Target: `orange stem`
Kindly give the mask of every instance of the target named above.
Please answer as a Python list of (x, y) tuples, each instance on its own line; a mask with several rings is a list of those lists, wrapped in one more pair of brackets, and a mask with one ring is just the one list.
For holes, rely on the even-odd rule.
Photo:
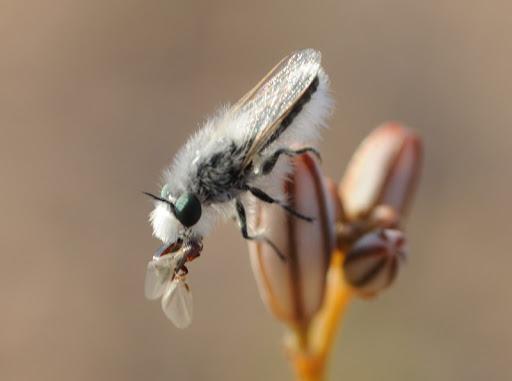
[(344, 256), (342, 252), (336, 251), (333, 255), (327, 276), (326, 292), (325, 296), (324, 305), (312, 323), (307, 331), (301, 330), (295, 331), (293, 339), (288, 344), (290, 351), (292, 364), (298, 381), (320, 381), (324, 379), (327, 360), (333, 346), (341, 319), (351, 298), (351, 290), (344, 280), (342, 267)]

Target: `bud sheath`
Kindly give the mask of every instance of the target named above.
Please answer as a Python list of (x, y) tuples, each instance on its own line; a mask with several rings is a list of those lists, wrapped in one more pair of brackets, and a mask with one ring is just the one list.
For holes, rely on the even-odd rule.
[(289, 179), (284, 184), (288, 204), (303, 215), (314, 218), (313, 222), (304, 221), (294, 216), (277, 206), (258, 202), (252, 224), (257, 231), (264, 227), (264, 234), (277, 245), (286, 258), (285, 262), (279, 258), (270, 246), (262, 242), (250, 242), (251, 262), (262, 299), (272, 312), (280, 319), (297, 326), (305, 326), (319, 309), (323, 300), (325, 279), (334, 243), (334, 229), (335, 207), (326, 187), (324, 179), (316, 162), (310, 155), (306, 154), (294, 159), (294, 169)]
[(340, 193), (345, 211), (349, 219), (359, 219), (367, 216), (376, 205), (387, 205), (393, 208), (398, 214), (403, 215), (406, 211), (416, 187), (419, 178), (422, 156), (422, 148), (420, 139), (413, 131), (395, 123), (387, 123), (374, 130), (361, 144), (354, 155), (347, 168), (346, 173), (340, 185)]

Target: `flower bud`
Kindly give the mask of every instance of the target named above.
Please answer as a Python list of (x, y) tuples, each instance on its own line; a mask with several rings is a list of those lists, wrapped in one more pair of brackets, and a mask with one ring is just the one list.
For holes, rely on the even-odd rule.
[(334, 211), (334, 218), (336, 222), (341, 221), (345, 219), (344, 214), (343, 206), (342, 206), (338, 191), (338, 187), (335, 181), (328, 177), (324, 177), (324, 181), (330, 201)]
[(375, 296), (379, 292), (388, 287), (394, 280), (397, 274), (400, 262), (405, 256), (405, 237), (401, 231), (389, 229), (380, 229), (366, 234), (356, 241), (347, 254), (343, 266), (346, 281), (353, 287), (360, 296), (367, 297)]
[(334, 227), (335, 209), (334, 200), (329, 194), (319, 167), (311, 155), (306, 154), (295, 158), (293, 171), (284, 185), (288, 205), (303, 215), (314, 218), (313, 223), (297, 218), (279, 206), (257, 202), (255, 214), (250, 224), (257, 230), (264, 228), (263, 234), (274, 243), (285, 256), (285, 260), (280, 259), (271, 246), (261, 241), (250, 242), (251, 262), (261, 296), (264, 302), (274, 315), (280, 319), (295, 326), (305, 326), (320, 308), (323, 300), (326, 275), (334, 242)]
[(413, 194), (419, 177), (422, 155), (422, 147), (420, 138), (412, 131), (398, 124), (392, 123), (387, 123), (374, 130), (361, 144), (353, 156), (348, 166), (344, 177), (340, 185), (340, 194), (345, 212), (348, 218), (352, 220), (368, 216), (376, 205), (387, 205), (391, 207), (401, 216), (405, 213)]

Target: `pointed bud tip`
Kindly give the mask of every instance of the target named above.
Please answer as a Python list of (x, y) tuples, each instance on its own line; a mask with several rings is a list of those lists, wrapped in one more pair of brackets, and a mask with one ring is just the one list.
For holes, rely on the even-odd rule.
[(347, 215), (350, 219), (355, 219), (368, 214), (376, 205), (385, 204), (395, 209), (399, 215), (405, 214), (415, 190), (419, 178), (422, 159), (422, 143), (418, 135), (410, 129), (396, 123), (386, 123), (377, 128), (367, 136), (353, 155), (339, 188), (341, 199)]

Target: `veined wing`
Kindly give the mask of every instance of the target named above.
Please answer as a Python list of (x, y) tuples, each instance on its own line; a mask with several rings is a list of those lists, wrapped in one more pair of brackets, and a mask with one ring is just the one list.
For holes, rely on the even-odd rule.
[(153, 300), (162, 296), (175, 270), (176, 261), (173, 255), (166, 255), (165, 256), (154, 258), (148, 263), (146, 271), (144, 289), (145, 297), (148, 299)]
[(172, 321), (176, 327), (182, 329), (187, 327), (192, 323), (193, 309), (193, 305), (192, 294), (190, 288), (183, 278), (176, 277), (170, 284), (166, 290), (161, 302), (162, 308), (167, 318)]
[(312, 49), (304, 49), (293, 53), (282, 60), (249, 92), (233, 106), (232, 112), (241, 113), (248, 116), (247, 126), (246, 126), (251, 144), (244, 161), (244, 166), (248, 164), (252, 159), (274, 136), (280, 126), (281, 122), (296, 102), (312, 83), (320, 71), (321, 53)]

